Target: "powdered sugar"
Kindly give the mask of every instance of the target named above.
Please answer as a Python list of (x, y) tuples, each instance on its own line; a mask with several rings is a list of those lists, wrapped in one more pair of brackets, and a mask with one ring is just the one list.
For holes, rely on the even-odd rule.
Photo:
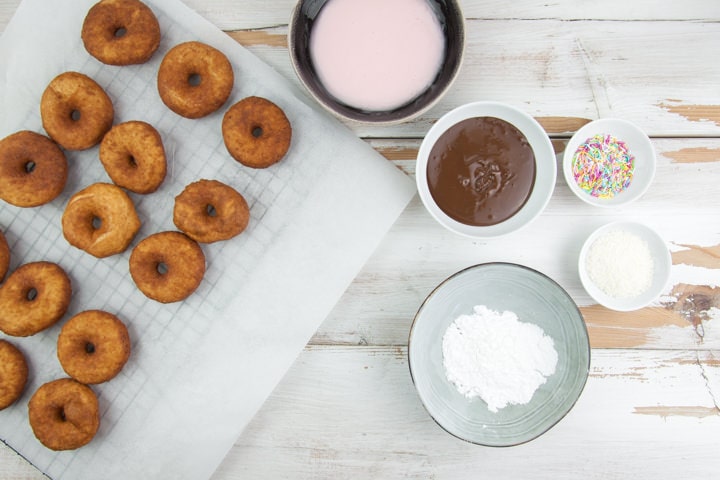
[(501, 313), (491, 310), (483, 305), (477, 305), (472, 314), (459, 316), (446, 330), (442, 344), (444, 368), (447, 379), (454, 384), (459, 392), (469, 398), (479, 397), (486, 402), (490, 411), (495, 412), (509, 404), (523, 405), (529, 402), (538, 388), (545, 383), (547, 378), (555, 372), (558, 359), (553, 340), (537, 325), (519, 321), (515, 312), (505, 311)]

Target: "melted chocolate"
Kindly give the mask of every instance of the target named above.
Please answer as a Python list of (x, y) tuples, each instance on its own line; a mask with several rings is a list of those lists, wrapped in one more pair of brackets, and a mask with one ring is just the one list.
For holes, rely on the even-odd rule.
[(506, 121), (492, 117), (477, 117), (464, 120), (456, 124), (443, 133), (432, 148), (427, 165), (427, 174), (430, 192), (440, 209), (453, 219), (465, 224), (475, 226), (486, 226), (498, 224), (510, 218), (520, 210), (531, 194), (536, 174), (535, 157), (532, 149), (523, 133)]

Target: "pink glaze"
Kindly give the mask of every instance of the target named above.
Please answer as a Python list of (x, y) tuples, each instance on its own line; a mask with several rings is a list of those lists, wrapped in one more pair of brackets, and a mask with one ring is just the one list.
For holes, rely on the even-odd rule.
[(329, 0), (321, 10), (312, 28), (310, 39), (310, 53), (318, 77), (330, 94), (348, 105), (365, 110), (378, 111), (392, 110), (409, 102), (421, 94), (433, 81), (443, 62), (445, 42), (441, 26), (437, 17), (426, 0)]

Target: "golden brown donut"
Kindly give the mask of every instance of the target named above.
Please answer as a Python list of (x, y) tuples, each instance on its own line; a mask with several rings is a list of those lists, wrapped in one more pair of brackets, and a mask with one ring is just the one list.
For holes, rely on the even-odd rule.
[(114, 115), (114, 109), (111, 100), (102, 88), (92, 78), (77, 72), (66, 72), (59, 75), (52, 80), (43, 93), (40, 106), (42, 122), (44, 128), (50, 137), (63, 147), (69, 150), (83, 150), (91, 147), (99, 143), (104, 135), (112, 126)]
[(68, 165), (65, 155), (55, 142), (43, 135), (30, 131), (25, 130), (14, 133), (0, 140), (0, 198), (11, 204), (21, 207), (33, 207), (45, 204), (56, 198), (64, 189), (68, 173)]
[(0, 410), (4, 409), (12, 404), (19, 398), (23, 391), (27, 382), (28, 374), (28, 368), (27, 363), (23, 354), (16, 346), (6, 340), (0, 339)]
[(18, 336), (31, 336), (49, 327), (58, 321), (65, 313), (70, 303), (72, 291), (70, 279), (63, 269), (57, 264), (45, 261), (26, 263), (14, 271), (0, 288), (0, 330), (9, 335)]
[(37, 439), (48, 448), (56, 451), (76, 449), (88, 443), (94, 438), (100, 423), (99, 406), (96, 394), (90, 387), (70, 378), (62, 378), (43, 384), (33, 395), (28, 404), (29, 423)]
[(66, 207), (61, 220), (64, 238), (72, 245), (98, 258), (104, 258), (124, 251), (128, 246), (141, 226), (141, 222), (130, 197), (118, 186), (107, 183), (95, 183), (78, 192), (71, 197)]
[(231, 106), (224, 116), (222, 124), (222, 131), (224, 142), (228, 151), (234, 159), (246, 166), (254, 168), (266, 168), (281, 160), (287, 152), (290, 146), (292, 134), (291, 124), (282, 109), (269, 100), (259, 97), (248, 97)]
[(3, 280), (9, 268), (10, 260), (10, 250), (5, 235), (0, 230), (0, 282)]
[(140, 291), (149, 298), (162, 303), (170, 303), (183, 300), (196, 290), (200, 284), (205, 272), (205, 256), (197, 242), (180, 232), (167, 231), (154, 234), (141, 241), (133, 250), (130, 257), (129, 266), (130, 274)]
[(160, 29), (158, 21), (152, 10), (140, 0), (102, 0), (90, 8), (83, 23), (81, 34), (82, 40), (88, 53), (103, 63), (113, 65), (123, 65), (140, 64), (149, 60), (160, 44)]
[(57, 346), (57, 356), (64, 371), (70, 376), (81, 383), (90, 384), (98, 384), (114, 378), (122, 369), (129, 357), (131, 351), (129, 334), (124, 323), (111, 313), (99, 310), (89, 310), (77, 314), (64, 324), (58, 337)]
[(158, 188), (165, 178), (167, 169), (165, 152), (161, 137), (155, 128), (146, 122), (138, 121), (130, 121), (113, 126), (101, 142), (99, 152), (100, 159), (107, 173), (115, 184), (136, 193), (145, 194), (153, 192)]
[(226, 101), (230, 95), (234, 84), (234, 75), (231, 63), (223, 53), (216, 49), (203, 43), (192, 41), (174, 46), (164, 57), (159, 68), (157, 82), (159, 94), (166, 106), (179, 115), (192, 119), (204, 117), (218, 110)]
[(176, 227), (197, 242), (208, 243), (230, 239), (244, 231), (248, 224), (250, 215), (248, 204), (242, 195), (230, 186), (216, 180), (202, 179), (187, 186), (175, 199), (173, 214), (173, 220)]

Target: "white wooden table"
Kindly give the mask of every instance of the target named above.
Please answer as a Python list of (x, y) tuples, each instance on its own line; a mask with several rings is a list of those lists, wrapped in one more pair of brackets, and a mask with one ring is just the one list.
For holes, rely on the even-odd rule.
[[(720, 3), (710, 0), (659, 2), (650, 0), (548, 1), (464, 0), (468, 45), (464, 68), (453, 89), (440, 104), (416, 121), (388, 128), (350, 127), (411, 177), (418, 144), (434, 120), (451, 109), (469, 101), (494, 100), (512, 104), (535, 116), (548, 131), (559, 154), (571, 134), (590, 119), (618, 116), (636, 123), (650, 135), (658, 155), (657, 176), (647, 195), (630, 207), (616, 211), (598, 210), (580, 203), (558, 177), (555, 193), (545, 213), (524, 231), (503, 242), (477, 242), (450, 234), (434, 222), (415, 198), (214, 474), (214, 479), (267, 478), (637, 478), (717, 478), (720, 466), (720, 144)], [(554, 429), (526, 445), (502, 449), (475, 446), (449, 436), (430, 419), (416, 395), (408, 371), (406, 346), (410, 324), (420, 303), (436, 284), (463, 267), (489, 261), (514, 261), (545, 272), (566, 288), (581, 306), (591, 337), (592, 357), (589, 381), (576, 407)], [(658, 304), (632, 313), (619, 314), (594, 305), (580, 285), (575, 265), (582, 242), (595, 227), (616, 219), (641, 220), (657, 229), (667, 241), (673, 256), (672, 284)], [(286, 50), (287, 22), (295, 0), (185, 0), (192, 7), (296, 83)], [(45, 477), (7, 447), (0, 443), (0, 478), (40, 479)], [(20, 0), (0, 0), (0, 32), (4, 29)]]

